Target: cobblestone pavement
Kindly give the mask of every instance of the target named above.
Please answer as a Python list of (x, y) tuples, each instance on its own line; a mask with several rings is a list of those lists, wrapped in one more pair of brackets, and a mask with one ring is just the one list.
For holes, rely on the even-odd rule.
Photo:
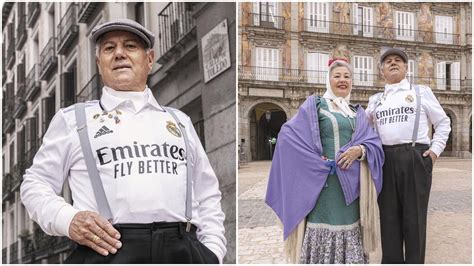
[[(472, 165), (471, 160), (464, 160), (448, 158), (441, 158), (436, 162), (433, 172), (433, 179), (430, 197), (428, 216), (426, 263), (443, 263), (447, 264), (456, 263), (471, 264), (472, 206), (471, 190), (472, 186)], [(282, 231), (273, 212), (263, 201), (266, 192), (267, 178), (270, 165), (270, 161), (259, 161), (246, 164), (239, 169), (239, 195), (238, 246), (238, 263), (286, 263), (283, 253)], [(380, 263), (380, 249), (370, 255), (370, 263)]]

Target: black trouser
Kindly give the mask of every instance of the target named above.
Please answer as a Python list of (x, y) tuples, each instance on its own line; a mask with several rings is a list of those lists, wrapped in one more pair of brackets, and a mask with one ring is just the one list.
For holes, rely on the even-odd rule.
[[(408, 263), (419, 264), (424, 263), (425, 256), (427, 212), (430, 191), (432, 180), (432, 172), (433, 164), (430, 156), (424, 157), (421, 155), (430, 147), (425, 144), (417, 144), (413, 148), (411, 143), (391, 146), (383, 146), (385, 155), (385, 162), (383, 168), (383, 186), (378, 200), (380, 212), (381, 235), (382, 251), (382, 263)], [(405, 245), (405, 256), (403, 250), (403, 242)]]
[(219, 262), (216, 255), (197, 239), (195, 225), (191, 226), (190, 232), (186, 232), (186, 223), (170, 222), (159, 222), (148, 224), (117, 224), (113, 226), (120, 232), (121, 236), (122, 247), (118, 250), (116, 254), (111, 254), (104, 256), (86, 246), (79, 245), (66, 260), (65, 263), (83, 264), (106, 263), (178, 263), (182, 264), (187, 263), (197, 263), (218, 264)]

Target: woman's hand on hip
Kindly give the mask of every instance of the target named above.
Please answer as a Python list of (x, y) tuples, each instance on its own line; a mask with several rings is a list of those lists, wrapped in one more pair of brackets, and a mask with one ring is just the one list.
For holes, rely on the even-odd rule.
[(338, 164), (340, 168), (344, 170), (349, 168), (352, 165), (353, 161), (361, 157), (362, 155), (362, 150), (360, 146), (352, 146), (339, 156), (337, 163)]
[(122, 243), (117, 239), (120, 239), (120, 233), (113, 227), (111, 223), (97, 213), (90, 211), (80, 211), (72, 219), (69, 229), (69, 235), (71, 239), (81, 245), (88, 246), (101, 255), (106, 256), (110, 253), (115, 254), (120, 247), (121, 249)]

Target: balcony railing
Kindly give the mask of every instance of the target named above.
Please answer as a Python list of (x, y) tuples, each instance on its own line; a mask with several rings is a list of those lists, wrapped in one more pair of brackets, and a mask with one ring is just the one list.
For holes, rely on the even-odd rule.
[(97, 11), (101, 3), (99, 2), (79, 2), (79, 7), (78, 22), (82, 23), (86, 23), (89, 22), (90, 19), (93, 18), (93, 14)]
[(36, 259), (39, 259), (47, 257), (52, 254), (53, 254), (53, 249), (54, 239), (55, 237), (47, 235), (40, 229), (37, 229), (34, 234), (34, 240), (36, 249), (35, 251)]
[(56, 39), (54, 38), (50, 38), (50, 39), (42, 51), (40, 55), (39, 73), (40, 75), (39, 79), (42, 80), (46, 80), (50, 73), (54, 70), (57, 65), (57, 56), (55, 50), (55, 45)]
[[(286, 82), (304, 83), (313, 84), (326, 84), (326, 79), (327, 71), (307, 70), (292, 69), (245, 66), (240, 65), (238, 70), (239, 72), (239, 80)], [(414, 83), (428, 86), (432, 89), (442, 91), (442, 90), (457, 91), (468, 94), (472, 93), (471, 79), (462, 80), (458, 79), (424, 78), (425, 77), (408, 77), (409, 81)], [(377, 87), (381, 88), (385, 86), (385, 82), (379, 75), (375, 74), (356, 72), (353, 76), (353, 84), (356, 86)]]
[(357, 24), (336, 22), (324, 20), (306, 19), (302, 19), (305, 31), (310, 32), (328, 33), (332, 34), (357, 36), (375, 38), (381, 38), (387, 40), (416, 41), (416, 42), (433, 43), (443, 44), (460, 45), (460, 34), (453, 34), (438, 32), (409, 29)]
[(17, 33), (16, 38), (16, 50), (21, 50), (25, 42), (27, 37), (26, 20), (26, 14), (22, 14), (24, 15), (20, 15), (18, 19)]
[(269, 28), (283, 29), (285, 20), (284, 17), (280, 16), (276, 16), (268, 14), (267, 14), (250, 13), (250, 25), (253, 26), (257, 26)]
[(33, 99), (35, 95), (39, 92), (41, 88), (39, 79), (38, 78), (38, 69), (37, 64), (34, 64), (32, 68), (28, 74), (26, 78), (26, 90), (25, 101), (29, 101)]
[(33, 28), (37, 19), (39, 16), (41, 10), (39, 2), (29, 2), (28, 5), (28, 20), (27, 18), (28, 27)]
[(10, 245), (10, 264), (14, 264), (18, 263), (18, 241), (17, 241)]
[(73, 249), (76, 245), (73, 241), (66, 237), (57, 237), (53, 239), (53, 249), (55, 253), (58, 253), (63, 252), (67, 250)]
[(26, 87), (24, 83), (20, 83), (16, 85), (19, 87), (15, 96), (15, 107), (13, 113), (13, 118), (19, 118), (24, 114), (26, 110), (26, 106), (25, 97)]
[(57, 48), (58, 54), (64, 54), (68, 49), (70, 45), (79, 34), (79, 26), (77, 20), (77, 5), (73, 2), (69, 7), (64, 16), (62, 17), (58, 26), (58, 46)]
[(14, 99), (10, 98), (11, 99), (6, 99), (5, 104), (2, 109), (3, 109), (3, 118), (2, 123), (3, 131), (3, 135), (5, 135), (13, 129), (15, 125), (15, 120), (14, 120), (12, 115), (14, 106)]
[(82, 89), (78, 94), (77, 97), (77, 102), (82, 102), (92, 100), (100, 99), (102, 86), (101, 79), (99, 74), (95, 74)]
[(25, 163), (28, 167), (32, 165), (33, 161), (34, 158), (39, 148), (39, 143), (40, 139), (36, 137), (34, 137), (34, 141), (31, 142), (31, 147), (26, 151), (25, 156), (26, 154)]
[(12, 180), (12, 174), (8, 173), (7, 173), (3, 176), (2, 181), (2, 199), (5, 203), (6, 200), (8, 200), (12, 193), (11, 194)]
[(160, 58), (166, 54), (169, 50), (187, 36), (195, 27), (195, 21), (192, 15), (192, 7), (193, 3), (177, 2), (171, 2), (162, 10), (158, 16), (159, 21), (158, 22), (159, 31), (158, 35), (159, 43), (159, 53), (158, 58)]
[(3, 117), (2, 115), (3, 120), (2, 121), (3, 131), (4, 135), (9, 132), (14, 128), (15, 124), (13, 117), (14, 103), (15, 105), (14, 90), (13, 83), (7, 83), (6, 85), (6, 89), (4, 93), (4, 97), (2, 109)]
[(32, 235), (30, 234), (20, 238), (22, 243), (22, 252), (21, 250), (22, 263), (30, 263), (34, 262), (35, 258), (35, 251), (32, 239)]
[(23, 180), (23, 176), (25, 173), (26, 168), (27, 166), (27, 162), (23, 160), (13, 166), (12, 173), (11, 188), (10, 188), (12, 192), (16, 191)]

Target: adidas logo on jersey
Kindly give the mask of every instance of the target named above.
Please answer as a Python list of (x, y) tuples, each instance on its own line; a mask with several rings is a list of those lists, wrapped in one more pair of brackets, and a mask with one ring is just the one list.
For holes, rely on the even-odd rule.
[(96, 133), (94, 137), (95, 138), (102, 136), (106, 134), (109, 134), (114, 132), (105, 126), (102, 126)]

